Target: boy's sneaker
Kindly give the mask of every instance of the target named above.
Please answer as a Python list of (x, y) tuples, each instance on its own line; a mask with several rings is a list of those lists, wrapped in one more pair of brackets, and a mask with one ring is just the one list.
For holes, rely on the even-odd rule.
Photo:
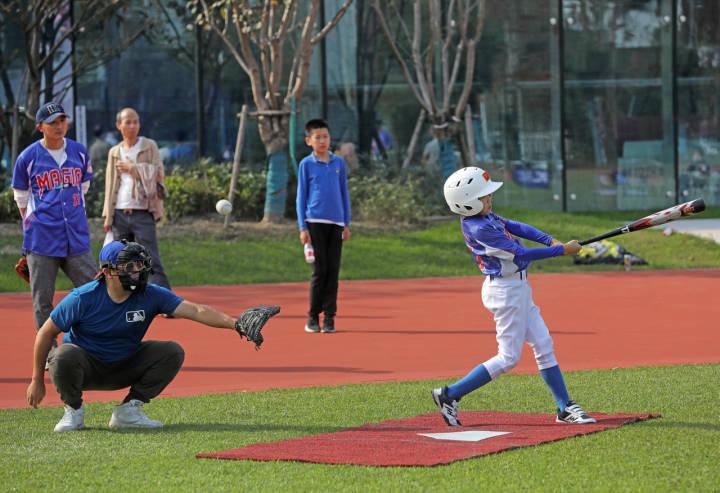
[(162, 422), (148, 418), (145, 414), (142, 408), (144, 403), (139, 400), (133, 399), (126, 403), (116, 407), (113, 411), (109, 424), (110, 429), (129, 428), (160, 428), (164, 425)]
[(458, 418), (459, 406), (459, 401), (449, 399), (447, 395), (447, 386), (444, 387), (433, 389), (431, 393), (434, 401), (439, 408), (441, 414), (448, 426), (458, 427), (462, 425)]
[(326, 316), (324, 320), (324, 321), (321, 332), (324, 333), (334, 333), (335, 331), (334, 318), (332, 317), (328, 317)]
[(564, 410), (559, 412), (555, 421), (559, 423), (582, 424), (596, 423), (596, 420), (590, 416), (574, 401), (569, 400)]
[(310, 316), (307, 321), (305, 325), (305, 331), (309, 333), (316, 333), (320, 332), (319, 317), (317, 316)]
[(56, 425), (54, 429), (55, 432), (63, 432), (80, 430), (84, 428), (84, 406), (82, 406), (77, 410), (68, 405), (64, 405), (64, 415)]

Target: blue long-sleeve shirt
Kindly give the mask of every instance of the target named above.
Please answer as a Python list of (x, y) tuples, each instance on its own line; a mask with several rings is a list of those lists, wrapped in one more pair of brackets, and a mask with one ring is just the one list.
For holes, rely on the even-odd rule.
[(351, 216), (345, 161), (339, 156), (329, 152), (329, 162), (326, 163), (318, 160), (315, 155), (312, 153), (299, 163), (296, 203), (299, 230), (307, 229), (307, 222), (318, 222), (335, 224), (346, 227), (350, 226)]
[[(551, 236), (529, 225), (506, 219), (491, 212), (484, 216), (465, 217), (461, 219), (461, 227), (466, 244), (483, 274), (491, 276), (501, 276), (515, 273), (527, 269), (531, 261), (563, 255), (564, 250), (562, 245), (550, 246), (553, 240)], [(516, 239), (510, 235), (513, 235), (549, 246), (543, 248), (526, 248)]]

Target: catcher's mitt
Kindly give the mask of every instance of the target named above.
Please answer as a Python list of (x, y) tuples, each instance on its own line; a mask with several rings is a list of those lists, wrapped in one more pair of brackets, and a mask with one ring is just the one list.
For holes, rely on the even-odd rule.
[(30, 283), (30, 277), (29, 268), (27, 263), (27, 259), (25, 255), (23, 255), (16, 264), (15, 269), (16, 273), (24, 280), (28, 283)]
[(246, 310), (239, 316), (235, 324), (235, 329), (241, 337), (245, 337), (250, 341), (254, 343), (257, 351), (262, 344), (264, 339), (261, 333), (261, 330), (269, 319), (280, 312), (280, 306), (264, 305)]

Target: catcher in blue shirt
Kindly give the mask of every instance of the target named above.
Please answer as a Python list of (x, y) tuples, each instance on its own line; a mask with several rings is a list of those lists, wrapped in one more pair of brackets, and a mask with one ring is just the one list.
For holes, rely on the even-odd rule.
[(213, 308), (184, 300), (168, 289), (147, 282), (152, 270), (152, 262), (149, 252), (139, 243), (114, 241), (100, 251), (101, 270), (97, 279), (74, 290), (61, 301), (41, 328), (35, 339), (33, 377), (27, 391), (27, 403), (36, 408), (45, 397), (44, 367), (52, 342), (60, 332), (64, 332), (63, 343), (49, 360), (49, 372), (65, 406), (64, 415), (55, 427), (55, 432), (72, 431), (84, 428), (83, 390), (114, 390), (129, 387), (129, 391), (122, 404), (114, 409), (109, 424), (110, 428), (160, 428), (162, 423), (147, 417), (141, 407), (158, 395), (174, 379), (184, 361), (184, 352), (180, 345), (172, 341), (142, 341), (155, 315), (164, 314), (196, 321), (212, 327), (233, 329), (259, 347), (263, 341), (261, 330), (269, 318), (280, 311), (279, 307), (263, 306), (247, 310), (236, 319)]
[[(569, 397), (553, 348), (553, 341), (538, 308), (532, 300), (532, 291), (527, 279), (527, 269), (532, 261), (563, 255), (573, 255), (581, 249), (576, 239), (564, 244), (532, 226), (498, 216), (492, 210), (492, 194), (502, 186), (502, 182), (492, 182), (488, 172), (476, 167), (468, 167), (455, 171), (444, 184), (444, 196), (452, 212), (461, 215), (461, 227), (466, 244), (482, 273), (486, 276), (482, 289), (483, 304), (493, 314), (496, 325), (497, 355), (477, 366), (458, 382), (432, 391), (432, 397), (448, 426), (461, 426), (458, 416), (459, 401), (462, 397), (495, 379), (516, 366), (520, 359), (523, 343), (527, 342), (533, 350), (537, 365), (557, 404), (557, 422), (582, 424), (597, 422)], [(546, 247), (527, 249), (513, 235), (546, 245)]]
[[(310, 288), (310, 305), (305, 331), (313, 333), (335, 333), (334, 319), (337, 311), (337, 297), (343, 240), (348, 240), (350, 236), (350, 223), (351, 217), (345, 160), (329, 151), (331, 140), (327, 121), (320, 119), (314, 119), (307, 122), (305, 127), (306, 143), (314, 151), (300, 162), (298, 173), (298, 182), (296, 205), (301, 244), (311, 243), (314, 251), (315, 258)], [(324, 319), (322, 329), (319, 324), (319, 314), (324, 311)]]

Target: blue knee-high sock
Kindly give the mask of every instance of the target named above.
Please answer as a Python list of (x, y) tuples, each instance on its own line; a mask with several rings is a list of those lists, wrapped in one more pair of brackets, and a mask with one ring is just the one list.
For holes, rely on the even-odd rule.
[(448, 387), (447, 395), (451, 399), (458, 400), (465, 395), (488, 383), (492, 380), (490, 375), (484, 364), (480, 364), (471, 371), (462, 379)]
[(558, 365), (549, 368), (540, 370), (540, 374), (550, 390), (554, 399), (555, 399), (560, 410), (564, 410), (570, 398), (566, 387), (562, 373)]

